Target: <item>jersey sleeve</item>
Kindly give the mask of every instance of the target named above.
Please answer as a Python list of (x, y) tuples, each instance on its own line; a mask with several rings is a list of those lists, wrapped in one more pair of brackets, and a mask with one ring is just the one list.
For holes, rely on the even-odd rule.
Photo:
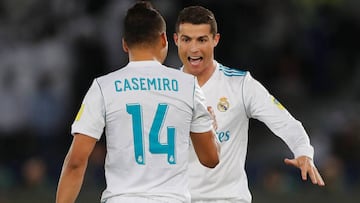
[(212, 130), (213, 126), (212, 125), (212, 119), (209, 112), (208, 112), (206, 104), (206, 100), (203, 92), (198, 84), (196, 77), (194, 80), (194, 97), (193, 114), (192, 121), (190, 129), (191, 132), (197, 133), (201, 133), (206, 132)]
[(256, 80), (248, 73), (244, 81), (243, 88), (243, 96), (246, 110), (249, 117), (256, 119), (264, 123), (272, 132), (283, 140), (288, 146), (293, 153), (296, 158), (303, 155), (313, 158), (314, 152), (313, 148), (310, 144), (309, 138), (302, 124), (291, 115), (284, 106), (282, 106), (280, 102), (269, 93), (265, 87)]
[(79, 111), (72, 125), (71, 134), (79, 133), (84, 134), (99, 140), (103, 132), (105, 124), (105, 113), (104, 102), (100, 87), (96, 79), (95, 79), (92, 84), (85, 96)]

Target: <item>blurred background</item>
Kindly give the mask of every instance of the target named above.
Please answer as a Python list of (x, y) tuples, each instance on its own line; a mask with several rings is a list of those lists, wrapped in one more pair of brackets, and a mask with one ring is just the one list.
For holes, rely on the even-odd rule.
[[(215, 58), (224, 65), (250, 71), (305, 127), (315, 148), (315, 161), (327, 185), (323, 189), (301, 180), (299, 171), (284, 164), (282, 159), (293, 156), (286, 145), (263, 124), (251, 119), (247, 168), (250, 188), (253, 195), (253, 203), (286, 202), (360, 202), (360, 0), (271, 0), (183, 1), (153, 0), (153, 4), (166, 18), (168, 25), (169, 53), (165, 64), (174, 67), (181, 67), (172, 37), (177, 13), (185, 6), (197, 4), (202, 5), (213, 11), (217, 19), (221, 39), (215, 51)], [(130, 0), (0, 0), (0, 203), (54, 202), (57, 183), (64, 158), (71, 142), (70, 127), (86, 92), (94, 78), (122, 67), (128, 62), (127, 55), (122, 51), (121, 44), (122, 29), (121, 24), (126, 11), (135, 1)], [(104, 139), (97, 144), (90, 161), (85, 180), (78, 202), (83, 203), (99, 202), (101, 193), (105, 186), (103, 170)]]

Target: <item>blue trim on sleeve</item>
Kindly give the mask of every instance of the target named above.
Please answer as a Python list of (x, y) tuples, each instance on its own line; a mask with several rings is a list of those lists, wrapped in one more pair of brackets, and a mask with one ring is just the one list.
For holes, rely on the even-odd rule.
[(244, 76), (246, 75), (246, 71), (244, 71), (232, 68), (227, 67), (220, 64), (219, 65), (219, 70), (224, 73), (224, 75), (229, 77), (236, 76)]

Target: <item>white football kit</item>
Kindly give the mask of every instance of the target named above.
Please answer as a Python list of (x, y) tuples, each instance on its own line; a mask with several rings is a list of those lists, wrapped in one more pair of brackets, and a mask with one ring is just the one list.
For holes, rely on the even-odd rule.
[(189, 170), (190, 190), (192, 198), (192, 202), (213, 202), (222, 203), (228, 202), (251, 203), (251, 196), (248, 186), (247, 178), (245, 170), (245, 161), (247, 152), (249, 119), (253, 118), (263, 122), (276, 135), (284, 140), (296, 157), (303, 155), (313, 158), (313, 148), (310, 144), (309, 139), (301, 123), (293, 118), (285, 108), (256, 80), (250, 74), (250, 73), (226, 67), (216, 62), (217, 64), (216, 69), (209, 80), (202, 86), (208, 105), (213, 107), (218, 126), (217, 133), (217, 137), (221, 144), (220, 162), (218, 166), (210, 170), (202, 166), (196, 158), (193, 149), (190, 155)]
[(212, 121), (205, 105), (205, 98), (194, 76), (165, 66), (156, 61), (142, 61), (138, 62), (131, 62), (125, 67), (94, 80), (85, 97), (78, 114), (72, 126), (72, 134), (81, 133), (99, 140), (105, 130), (107, 152), (105, 162), (105, 175), (107, 187), (102, 195), (101, 202), (190, 202), (190, 194), (188, 190), (188, 179), (185, 174), (188, 164), (190, 140), (189, 132), (203, 133), (212, 129)]

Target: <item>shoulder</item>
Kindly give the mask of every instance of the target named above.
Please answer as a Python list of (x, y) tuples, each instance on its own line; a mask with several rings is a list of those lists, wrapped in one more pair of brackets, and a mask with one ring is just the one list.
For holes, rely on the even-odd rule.
[(240, 69), (240, 68), (229, 67), (218, 63), (218, 71), (222, 77), (223, 77), (227, 80), (232, 81), (240, 81), (245, 83), (254, 81), (258, 81), (251, 75), (250, 71)]
[(250, 78), (252, 78), (249, 71), (246, 71), (239, 68), (229, 67), (218, 63), (217, 70), (218, 73), (217, 73), (219, 80), (226, 82), (229, 86), (231, 84), (234, 86), (236, 86), (244, 84)]
[(248, 73), (248, 71), (245, 71), (238, 68), (229, 67), (221, 64), (219, 62), (218, 64), (218, 68), (219, 72), (223, 74), (224, 76), (229, 77), (245, 77)]
[(123, 74), (123, 73), (128, 71), (128, 70), (127, 66), (123, 66), (125, 67), (122, 67), (116, 70), (109, 72), (106, 73), (100, 76), (95, 78), (95, 81), (99, 83), (100, 84), (105, 84), (110, 82), (108, 81), (113, 81), (114, 79), (119, 77), (119, 75)]

